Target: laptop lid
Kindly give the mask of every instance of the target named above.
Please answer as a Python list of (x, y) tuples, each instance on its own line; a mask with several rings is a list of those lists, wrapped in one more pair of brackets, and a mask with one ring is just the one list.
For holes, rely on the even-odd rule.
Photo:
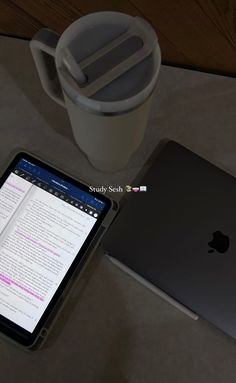
[(235, 178), (173, 141), (169, 141), (163, 148), (151, 167), (143, 177), (141, 184), (147, 187), (147, 192), (131, 193), (125, 205), (121, 210), (103, 241), (103, 245), (108, 254), (112, 256), (191, 310), (214, 324), (232, 337), (236, 338), (236, 308), (234, 304), (234, 299), (236, 291), (236, 182)]

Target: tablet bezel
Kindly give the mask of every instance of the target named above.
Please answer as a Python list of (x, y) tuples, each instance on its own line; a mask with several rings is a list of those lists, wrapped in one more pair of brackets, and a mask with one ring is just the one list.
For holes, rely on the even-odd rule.
[(113, 201), (109, 197), (99, 193), (90, 191), (89, 186), (79, 181), (39, 159), (27, 152), (22, 151), (17, 154), (4, 172), (0, 179), (0, 188), (1, 188), (12, 171), (13, 171), (17, 164), (22, 158), (50, 172), (54, 175), (59, 177), (93, 196), (94, 197), (105, 203), (105, 205), (95, 224), (75, 258), (54, 295), (48, 305), (33, 332), (29, 332), (0, 314), (0, 332), (25, 347), (29, 348), (34, 345), (41, 333), (47, 321), (66, 288), (72, 277), (75, 272), (80, 272), (87, 258), (87, 251), (103, 222), (105, 218), (113, 207)]

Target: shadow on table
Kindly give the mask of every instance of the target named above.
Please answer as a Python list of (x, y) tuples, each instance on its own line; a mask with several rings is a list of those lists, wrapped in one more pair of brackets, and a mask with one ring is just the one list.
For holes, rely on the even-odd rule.
[(32, 105), (56, 132), (74, 141), (71, 126), (65, 109), (57, 104), (43, 91), (29, 47), (29, 42), (11, 38), (2, 37), (0, 40), (1, 57), (0, 64), (9, 74), (18, 87), (20, 88)]
[[(96, 383), (128, 383), (124, 374), (126, 370), (126, 366), (132, 353), (132, 346), (135, 342), (134, 336), (130, 320), (124, 303), (122, 297), (108, 270), (102, 266), (103, 280), (99, 282), (101, 285), (98, 294), (96, 294), (96, 310), (91, 303), (91, 308), (86, 301), (87, 289), (95, 276), (103, 255), (102, 249), (100, 247), (87, 268), (83, 278), (71, 293), (72, 297), (66, 303), (58, 317), (45, 343), (41, 348), (41, 352), (60, 347), (60, 337), (67, 332), (70, 325), (71, 318), (78, 315), (79, 319), (79, 323), (73, 318), (71, 323), (79, 325), (74, 327), (74, 332), (81, 341), (78, 352), (78, 361), (82, 365), (93, 358), (95, 364), (98, 359), (99, 371), (93, 372), (96, 376)], [(108, 325), (117, 317), (121, 319), (117, 324), (115, 331), (113, 327)], [(68, 334), (73, 342), (72, 330)], [(98, 346), (100, 350), (100, 355), (96, 355)], [(88, 324), (94, 321), (94, 327)], [(109, 286), (110, 291), (107, 291), (106, 286)], [(84, 310), (81, 306), (85, 305)], [(65, 354), (68, 351), (64, 350)]]

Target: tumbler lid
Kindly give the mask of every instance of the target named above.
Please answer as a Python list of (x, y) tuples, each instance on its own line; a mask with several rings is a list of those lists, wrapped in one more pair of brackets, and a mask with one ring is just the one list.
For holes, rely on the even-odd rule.
[[(57, 64), (58, 69), (63, 88), (68, 96), (74, 103), (81, 104), (85, 103), (87, 107), (109, 112), (119, 111), (121, 109), (127, 109), (128, 105), (124, 105), (124, 101), (129, 102), (131, 108), (142, 102), (154, 87), (159, 69), (160, 65), (160, 52), (156, 33), (149, 23), (140, 17), (134, 17), (112, 12), (100, 12), (93, 14), (95, 16), (101, 14), (107, 14), (107, 22), (93, 23), (82, 33), (75, 34), (68, 45), (59, 50)], [(119, 23), (112, 24), (112, 18), (109, 18), (109, 14), (116, 15), (117, 19), (122, 16), (126, 16), (126, 23), (119, 27)], [(83, 19), (87, 18), (91, 15), (82, 18)], [(77, 22), (79, 25), (80, 19)]]

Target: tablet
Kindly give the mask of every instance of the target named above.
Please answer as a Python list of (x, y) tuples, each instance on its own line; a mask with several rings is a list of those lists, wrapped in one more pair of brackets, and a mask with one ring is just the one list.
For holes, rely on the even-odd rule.
[(45, 328), (45, 324), (59, 299), (77, 271), (81, 271), (90, 250), (101, 236), (101, 231), (105, 232), (110, 212), (115, 210), (113, 201), (105, 195), (90, 191), (90, 187), (74, 179), (27, 153), (19, 152), (1, 177), (0, 184), (0, 332), (28, 348), (34, 345)]

